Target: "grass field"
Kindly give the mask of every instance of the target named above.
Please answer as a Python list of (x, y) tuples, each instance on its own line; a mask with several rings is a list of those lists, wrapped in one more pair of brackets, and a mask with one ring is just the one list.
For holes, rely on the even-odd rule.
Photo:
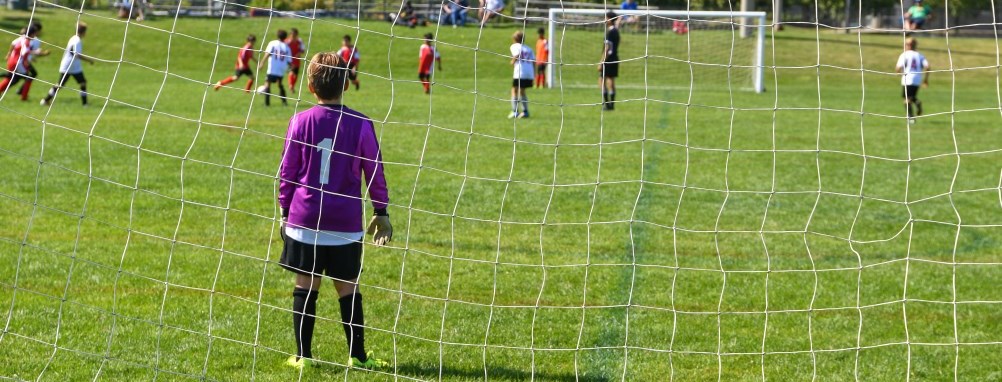
[[(92, 106), (81, 108), (71, 81), (50, 109), (36, 104), (49, 85), (36, 83), (30, 103), (7, 94), (0, 103), (0, 379), (27, 380), (449, 380), (825, 380), (1002, 380), (1002, 288), (1000, 172), (1002, 145), (997, 39), (919, 35), (921, 48), (934, 67), (930, 87), (920, 92), (927, 114), (907, 125), (893, 68), (903, 36), (792, 29), (767, 37), (765, 94), (688, 83), (684, 37), (624, 33), (621, 87), (615, 112), (600, 112), (598, 90), (572, 87), (530, 91), (532, 119), (507, 121), (510, 67), (506, 53), (514, 27), (405, 29), (374, 21), (273, 19), (210, 20), (161, 18), (141, 24), (124, 24), (103, 11), (82, 17), (90, 26), (84, 50), (101, 62), (85, 66)], [(275, 265), (281, 246), (276, 221), (276, 174), (287, 119), (314, 102), (305, 91), (287, 107), (263, 107), (263, 100), (233, 87), (213, 92), (209, 84), (230, 74), (237, 49), (248, 32), (267, 42), (278, 28), (299, 27), (313, 52), (338, 49), (342, 34), (356, 35), (362, 56), (362, 90), (348, 92), (344, 102), (374, 118), (384, 152), (395, 233), (391, 248), (366, 247), (362, 288), (366, 303), (367, 345), (395, 365), (384, 373), (345, 370), (346, 353), (333, 287), (321, 290), (314, 353), (329, 365), (301, 375), (280, 365), (294, 348), (290, 322), (292, 276)], [(76, 12), (46, 9), (33, 14), (46, 25), (42, 38), (53, 54), (38, 60), (41, 81), (54, 81), (62, 46), (73, 31)], [(432, 95), (423, 95), (415, 74), (420, 35), (435, 31), (444, 63)], [(593, 52), (594, 34), (573, 30), (566, 35), (565, 52)], [(0, 36), (10, 40), (31, 15), (6, 11), (0, 15)], [(644, 40), (681, 60), (644, 58)], [(582, 79), (595, 69), (583, 66), (564, 68)], [(678, 76), (645, 76), (645, 66)]]

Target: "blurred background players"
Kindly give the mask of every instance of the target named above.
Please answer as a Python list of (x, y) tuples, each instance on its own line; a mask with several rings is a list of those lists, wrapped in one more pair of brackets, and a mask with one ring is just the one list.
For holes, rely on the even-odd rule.
[(59, 82), (50, 89), (47, 96), (39, 103), (44, 106), (50, 105), (57, 93), (65, 84), (69, 77), (73, 77), (79, 87), (81, 100), (83, 105), (87, 107), (87, 93), (86, 82), (81, 61), (85, 61), (93, 65), (94, 60), (83, 54), (83, 45), (82, 40), (85, 36), (87, 31), (87, 25), (81, 21), (77, 26), (75, 35), (70, 38), (67, 45), (59, 67)]
[[(31, 65), (32, 41), (36, 39), (38, 30), (36, 25), (30, 25), (25, 29), (25, 33), (11, 42), (9, 50), (6, 57), (6, 72), (0, 75), (0, 93), (5, 93), (9, 88), (14, 86), (20, 81), (28, 78), (32, 70)], [(27, 95), (24, 88), (19, 90), (22, 95), (22, 100), (25, 100)]]
[[(513, 65), (513, 75), (511, 97), (512, 111), (507, 118), (529, 118), (528, 100), (525, 89), (532, 88), (533, 84), (534, 65), (536, 58), (531, 48), (523, 44), (524, 34), (520, 31), (516, 31), (512, 37), (513, 42), (510, 48), (511, 57), (510, 64)], [(521, 111), (518, 110), (521, 103)]]
[(258, 88), (258, 93), (264, 93), (265, 105), (270, 106), (271, 87), (272, 83), (277, 84), (280, 92), (279, 94), (283, 105), (287, 105), (286, 92), (282, 80), (291, 62), (291, 53), (288, 46), (284, 41), (288, 38), (288, 33), (284, 30), (279, 29), (276, 34), (277, 39), (269, 42), (265, 50), (265, 56), (258, 63), (258, 70), (266, 60), (267, 64), (267, 70), (266, 83)]
[[(928, 73), (930, 66), (924, 55), (916, 51), (917, 45), (917, 41), (913, 38), (907, 38), (905, 44), (905, 50), (899, 57), (896, 66), (896, 73), (903, 73), (902, 80), (902, 95), (905, 100), (906, 110), (909, 125), (915, 122), (914, 116), (919, 116), (923, 115), (922, 104), (917, 98), (917, 94), (920, 86), (928, 87), (929, 77)], [(916, 107), (913, 113), (913, 105)]]
[(549, 53), (549, 43), (546, 37), (544, 28), (538, 28), (538, 38), (536, 44), (536, 63), (535, 86), (537, 88), (547, 88), (546, 71)]
[(434, 68), (433, 64), (437, 62), (438, 66), (438, 70), (442, 70), (440, 55), (433, 44), (434, 35), (430, 33), (424, 35), (425, 40), (420, 49), (419, 60), (419, 80), (421, 81), (425, 94), (430, 94), (431, 79)]
[(255, 60), (254, 55), (254, 45), (256, 41), (256, 36), (252, 34), (247, 36), (245, 44), (241, 48), (238, 53), (234, 74), (217, 82), (214, 86), (214, 90), (218, 91), (221, 87), (233, 82), (245, 75), (249, 77), (244, 90), (248, 92), (253, 88), (254, 80), (254, 76), (253, 72), (250, 68), (250, 61)]
[(289, 48), (291, 55), (291, 64), (289, 77), (288, 81), (291, 89), (294, 90), (298, 77), (300, 71), (300, 67), (302, 59), (302, 55), (305, 50), (305, 46), (302, 40), (299, 36), (299, 32), (297, 28), (290, 28), (291, 34), (285, 42)]
[(347, 63), (348, 73), (347, 77), (355, 87), (358, 91), (360, 86), (358, 79), (357, 72), (357, 68), (360, 61), (360, 54), (356, 47), (352, 43), (351, 37), (348, 35), (344, 35), (342, 39), (342, 45), (337, 54), (340, 57)]

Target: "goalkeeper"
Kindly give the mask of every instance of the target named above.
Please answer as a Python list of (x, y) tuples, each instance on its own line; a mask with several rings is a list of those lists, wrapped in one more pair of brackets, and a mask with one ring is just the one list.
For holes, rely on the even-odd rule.
[(357, 283), (362, 266), (363, 214), (362, 181), (366, 185), (375, 212), (367, 228), (375, 245), (384, 245), (392, 239), (392, 228), (387, 211), (388, 196), (379, 146), (372, 122), (368, 117), (343, 105), (342, 94), (347, 88), (347, 63), (334, 52), (317, 53), (310, 61), (306, 72), (308, 89), (315, 97), (318, 104), (291, 117), (280, 167), (279, 202), (281, 208), (284, 245), (280, 261), (282, 267), (295, 273), (295, 286), (293, 290), (293, 327), (298, 353), (289, 357), (285, 364), (297, 368), (314, 365), (311, 345), (316, 318), (316, 306), (323, 275), (331, 278), (338, 294), (342, 322), (350, 354), (349, 362), (352, 366), (369, 369), (384, 367), (389, 364), (365, 351), (363, 301)]

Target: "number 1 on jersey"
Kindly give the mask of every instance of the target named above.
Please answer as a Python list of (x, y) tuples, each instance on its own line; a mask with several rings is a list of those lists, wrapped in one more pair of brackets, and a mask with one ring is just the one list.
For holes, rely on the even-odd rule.
[(330, 162), (333, 146), (332, 147), (333, 141), (331, 138), (325, 138), (317, 144), (316, 150), (321, 152), (321, 166), (319, 178), (319, 182), (321, 185), (325, 185), (329, 183)]

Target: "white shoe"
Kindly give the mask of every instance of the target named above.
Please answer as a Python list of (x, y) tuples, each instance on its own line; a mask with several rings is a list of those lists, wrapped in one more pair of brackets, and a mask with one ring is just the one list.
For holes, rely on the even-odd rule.
[(49, 104), (47, 103), (45, 99), (41, 99), (39, 103), (42, 106), (48, 106)]
[(908, 124), (911, 125), (915, 124), (916, 122), (915, 118), (910, 118), (912, 117), (908, 118)]
[(515, 112), (511, 112), (508, 116), (508, 119), (513, 119), (518, 117), (519, 115), (519, 114)]

